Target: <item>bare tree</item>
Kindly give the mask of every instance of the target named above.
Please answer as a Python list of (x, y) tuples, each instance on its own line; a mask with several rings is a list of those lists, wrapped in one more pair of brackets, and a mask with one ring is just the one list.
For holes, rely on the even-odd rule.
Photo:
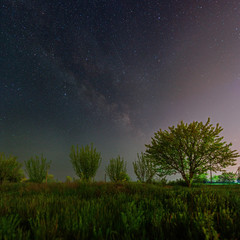
[(134, 162), (133, 163), (134, 171), (136, 175), (138, 180), (142, 182), (152, 182), (153, 177), (156, 175), (156, 170), (154, 166), (153, 161), (143, 153), (141, 152), (140, 156), (138, 153), (137, 156), (138, 160)]

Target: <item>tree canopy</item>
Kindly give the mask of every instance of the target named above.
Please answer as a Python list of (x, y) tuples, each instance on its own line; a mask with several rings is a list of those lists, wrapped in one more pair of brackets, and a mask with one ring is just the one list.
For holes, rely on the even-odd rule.
[(147, 156), (151, 157), (157, 166), (164, 171), (168, 172), (168, 174), (174, 174), (179, 173), (190, 187), (193, 180), (197, 175), (205, 173), (209, 170), (216, 172), (216, 171), (220, 171), (228, 166), (234, 166), (236, 159), (239, 155), (236, 150), (231, 150), (232, 143), (227, 144), (219, 134), (222, 132), (223, 128), (217, 123), (215, 127), (210, 123), (210, 117), (207, 121), (205, 124), (195, 121), (189, 124), (185, 123), (182, 121), (176, 126), (169, 127), (169, 130), (160, 130), (156, 132), (151, 140), (151, 144), (146, 145), (146, 150)]

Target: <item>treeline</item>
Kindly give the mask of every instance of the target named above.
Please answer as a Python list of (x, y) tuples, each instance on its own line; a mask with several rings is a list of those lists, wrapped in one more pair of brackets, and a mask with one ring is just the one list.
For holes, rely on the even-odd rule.
[(206, 183), (210, 182), (217, 183), (232, 183), (237, 181), (238, 182), (240, 181), (240, 177), (235, 173), (231, 172), (225, 172), (225, 171), (220, 174), (221, 175), (216, 175), (211, 178), (213, 179), (208, 178), (207, 175), (208, 174), (202, 174), (198, 176), (194, 179), (194, 182), (201, 183)]
[[(0, 153), (0, 182), (21, 182), (25, 181), (38, 183), (47, 182), (54, 182), (54, 176), (48, 173), (51, 165), (51, 161), (48, 161), (43, 155), (32, 157), (23, 163), (25, 168), (23, 171), (23, 165), (17, 161), (17, 156), (7, 156), (3, 153)], [(76, 181), (92, 182), (102, 161), (101, 153), (97, 151), (92, 144), (84, 147), (72, 146), (70, 154), (70, 161), (75, 172), (79, 179), (73, 179)], [(111, 182), (119, 182), (130, 181), (130, 177), (127, 173), (127, 163), (123, 157), (118, 156), (110, 160), (105, 170), (105, 176), (107, 176)], [(148, 157), (143, 153), (137, 155), (137, 161), (133, 162), (134, 171), (139, 181), (144, 182), (152, 182), (154, 177), (157, 173)], [(66, 182), (70, 182), (74, 180), (69, 176), (66, 177)], [(24, 170), (28, 177), (28, 179), (25, 177)]]
[[(181, 122), (176, 126), (169, 127), (168, 130), (160, 130), (155, 133), (151, 140), (151, 144), (146, 144), (146, 152), (137, 155), (137, 159), (133, 164), (134, 171), (139, 182), (152, 182), (155, 176), (163, 178), (169, 175), (180, 174), (184, 182), (190, 187), (194, 181), (198, 181), (210, 170), (210, 180), (212, 183), (212, 172), (222, 171), (229, 166), (234, 166), (239, 155), (236, 150), (231, 150), (232, 143), (227, 144), (219, 134), (222, 132), (223, 128), (217, 123), (215, 127), (210, 123), (210, 117), (205, 124), (195, 121), (189, 124)], [(96, 150), (92, 144), (84, 146), (72, 146), (70, 154), (70, 160), (76, 174), (81, 181), (91, 182), (94, 178), (99, 167), (102, 161), (101, 153)], [(17, 160), (16, 156), (6, 156), (3, 152), (0, 155), (0, 182), (7, 181), (14, 182), (21, 181), (24, 175), (21, 164)], [(24, 162), (25, 166), (25, 170), (31, 182), (38, 182), (49, 181), (49, 176), (48, 172), (51, 162), (47, 162), (46, 158), (36, 156)], [(111, 158), (105, 170), (105, 174), (112, 182), (129, 181), (130, 179), (127, 173), (127, 162), (121, 157)], [(220, 178), (225, 178), (234, 173), (224, 173)], [(68, 176), (67, 181), (72, 179)]]

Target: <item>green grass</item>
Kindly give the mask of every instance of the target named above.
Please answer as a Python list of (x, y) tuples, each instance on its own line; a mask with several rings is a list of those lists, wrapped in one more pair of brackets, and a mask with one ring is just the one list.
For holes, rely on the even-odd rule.
[(202, 239), (240, 239), (240, 185), (218, 186), (197, 186), (190, 189), (186, 187), (172, 186), (164, 186), (135, 183), (116, 184), (108, 183), (71, 183), (67, 184), (63, 183), (41, 184), (23, 183), (19, 184), (7, 184), (0, 186), (0, 239), (72, 239)]

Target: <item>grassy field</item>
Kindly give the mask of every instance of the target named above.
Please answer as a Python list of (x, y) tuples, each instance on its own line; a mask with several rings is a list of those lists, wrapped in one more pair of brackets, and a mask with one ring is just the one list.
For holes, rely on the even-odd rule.
[(220, 186), (197, 186), (190, 189), (186, 187), (172, 186), (162, 186), (150, 184), (130, 183), (121, 184), (103, 183), (63, 183), (41, 184), (23, 183), (19, 184), (5, 184), (0, 187), (0, 239), (72, 239), (202, 239), (240, 239), (240, 185)]

